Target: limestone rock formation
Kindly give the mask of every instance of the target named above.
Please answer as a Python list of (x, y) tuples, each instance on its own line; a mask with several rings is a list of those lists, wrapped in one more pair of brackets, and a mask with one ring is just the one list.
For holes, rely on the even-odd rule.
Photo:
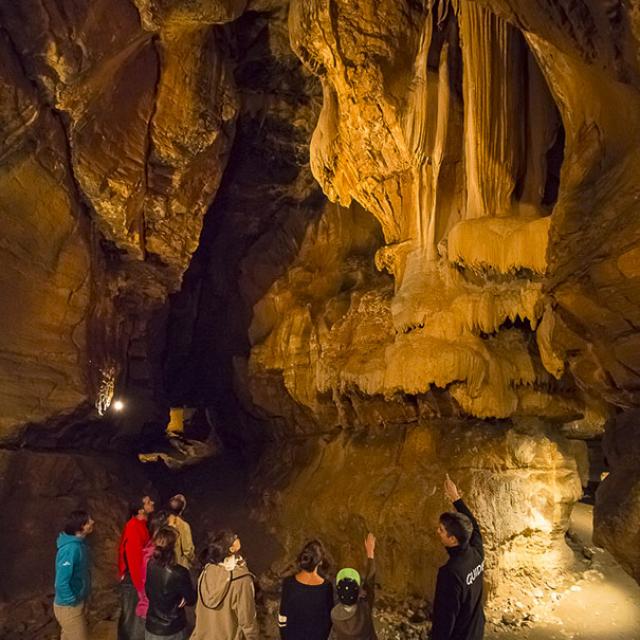
[[(640, 436), (630, 420), (611, 417), (640, 405), (640, 149), (640, 10), (637, 1), (599, 0), (163, 0), (0, 0), (0, 307), (5, 322), (0, 340), (0, 441), (23, 446), (111, 446), (115, 440), (162, 432), (167, 406), (194, 406), (213, 417), (223, 442), (251, 452), (271, 441), (256, 482), (276, 531), (291, 553), (308, 533), (325, 535), (340, 561), (351, 560), (366, 526), (380, 532), (385, 586), (393, 592), (427, 592), (439, 559), (429, 531), (443, 504), (437, 495), (445, 470), (459, 477), (487, 530), (492, 590), (508, 572), (520, 572), (523, 587), (564, 564), (563, 534), (572, 502), (579, 496), (584, 448), (562, 436), (594, 437), (607, 425), (607, 446), (613, 471), (598, 493), (597, 534), (637, 576), (638, 479), (633, 465)], [(0, 494), (23, 496), (47, 513), (83, 484), (98, 492), (111, 491), (116, 467), (101, 471), (66, 455), (4, 451)], [(125, 416), (92, 423), (120, 392), (130, 400)], [(421, 544), (417, 571), (407, 579), (408, 548)], [(15, 478), (15, 465), (23, 465), (34, 492)], [(103, 520), (113, 523), (115, 514), (104, 507)]]
[(0, 338), (0, 395), (2, 402), (0, 421), (0, 441), (10, 435), (9, 426), (41, 421), (61, 413), (70, 412), (87, 400), (89, 395), (86, 380), (86, 330), (90, 304), (91, 258), (87, 232), (76, 196), (68, 159), (65, 134), (60, 120), (41, 106), (33, 86), (22, 74), (20, 63), (5, 33), (0, 33), (1, 84), (0, 103), (0, 202), (2, 238), (0, 249), (0, 303), (2, 308), (3, 328)]
[(442, 486), (445, 472), (458, 480), (465, 498), (479, 519), (485, 540), (487, 576), (490, 596), (494, 596), (507, 574), (512, 596), (566, 569), (573, 559), (563, 540), (572, 506), (581, 493), (579, 465), (581, 443), (571, 442), (540, 430), (521, 430), (477, 423), (432, 420), (415, 426), (389, 428), (368, 433), (343, 433), (330, 437), (292, 442), (273, 448), (264, 459), (257, 483), (264, 493), (256, 510), (282, 541), (292, 561), (306, 538), (320, 536), (334, 557), (334, 567), (363, 565), (361, 542), (369, 530), (376, 532), (379, 542), (378, 580), (386, 590), (402, 595), (432, 593), (438, 568), (446, 556), (435, 533), (439, 513), (450, 508), (443, 497)]
[[(198, 243), (203, 217), (216, 192), (233, 139), (238, 103), (220, 24), (236, 18), (244, 7), (231, 11), (226, 3), (203, 3), (204, 10), (185, 11), (168, 3), (134, 4), (126, 0), (79, 3), (63, 7), (49, 0), (42, 2), (0, 2), (2, 74), (2, 219), (6, 268), (0, 291), (10, 327), (2, 339), (2, 394), (7, 396), (1, 426), (8, 428), (79, 410), (96, 404), (100, 413), (108, 406), (115, 385), (137, 377), (140, 388), (155, 387), (159, 376), (154, 371), (153, 328), (169, 293), (177, 289)], [(135, 374), (132, 357), (147, 362)], [(143, 389), (138, 407), (145, 402)]]

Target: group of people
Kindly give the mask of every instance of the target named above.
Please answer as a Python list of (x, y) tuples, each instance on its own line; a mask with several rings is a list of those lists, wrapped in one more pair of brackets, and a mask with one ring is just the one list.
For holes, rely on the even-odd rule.
[[(133, 507), (120, 539), (118, 559), (122, 598), (117, 640), (260, 640), (255, 602), (254, 578), (241, 554), (241, 541), (233, 531), (221, 530), (211, 537), (201, 557), (201, 569), (195, 582), (195, 552), (190, 527), (184, 516), (186, 498), (180, 494), (171, 498), (166, 509), (156, 510), (151, 496), (145, 496)], [(283, 580), (277, 623), (283, 640), (377, 640), (373, 619), (375, 592), (375, 536), (370, 532), (364, 542), (367, 560), (364, 577), (354, 568), (341, 568), (333, 582), (326, 578), (327, 555), (321, 542), (314, 539), (305, 545), (297, 559), (297, 572)], [(457, 487), (447, 475), (444, 486), (445, 495), (452, 501), (455, 511), (442, 513), (436, 532), (450, 557), (438, 572), (433, 610), (432, 640), (481, 640), (484, 629), (483, 596), (484, 553), (481, 534), (475, 518), (460, 497)], [(95, 523), (86, 511), (73, 511), (57, 541), (54, 613), (62, 631), (62, 640), (89, 640), (85, 609), (90, 590), (90, 571), (86, 539), (92, 533)], [(195, 607), (195, 622), (190, 608)]]

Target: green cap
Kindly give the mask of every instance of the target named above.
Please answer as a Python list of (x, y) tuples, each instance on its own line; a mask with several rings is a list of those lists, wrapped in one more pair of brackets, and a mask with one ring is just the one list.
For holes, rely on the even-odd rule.
[(336, 577), (336, 584), (340, 582), (343, 579), (349, 579), (354, 580), (360, 587), (361, 583), (361, 578), (359, 572), (352, 568), (342, 568), (338, 573)]

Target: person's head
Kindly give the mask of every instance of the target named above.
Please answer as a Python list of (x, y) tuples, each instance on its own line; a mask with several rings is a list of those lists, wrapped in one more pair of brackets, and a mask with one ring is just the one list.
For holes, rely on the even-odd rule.
[(211, 537), (204, 555), (204, 560), (206, 563), (217, 564), (223, 562), (227, 557), (232, 556), (238, 553), (241, 547), (240, 539), (236, 533), (230, 530), (221, 530)]
[(182, 494), (177, 494), (169, 500), (168, 508), (171, 512), (177, 516), (181, 516), (186, 507), (186, 497)]
[(340, 603), (346, 606), (353, 606), (358, 600), (360, 592), (361, 579), (360, 575), (355, 569), (349, 568), (344, 568), (339, 571), (336, 577), (336, 591)]
[(155, 502), (147, 493), (139, 498), (140, 499), (130, 503), (130, 516), (133, 517), (146, 518), (155, 510)]
[(440, 515), (437, 533), (443, 545), (449, 548), (457, 546), (464, 546), (469, 542), (473, 529), (470, 519), (465, 514), (451, 512), (447, 512)]
[(326, 561), (326, 552), (322, 543), (318, 540), (311, 540), (305, 544), (297, 559), (297, 563), (300, 570), (310, 572), (316, 571)]
[(166, 510), (160, 510), (152, 512), (148, 519), (147, 526), (152, 539), (158, 531), (163, 528), (171, 525), (171, 514)]
[(79, 537), (85, 537), (93, 532), (95, 524), (89, 513), (83, 510), (73, 510), (67, 517), (63, 530), (67, 535), (75, 535)]
[(169, 566), (175, 564), (175, 552), (174, 550), (177, 539), (177, 532), (173, 529), (169, 527), (163, 527), (157, 531), (153, 538), (154, 549), (153, 556), (154, 560), (163, 566)]

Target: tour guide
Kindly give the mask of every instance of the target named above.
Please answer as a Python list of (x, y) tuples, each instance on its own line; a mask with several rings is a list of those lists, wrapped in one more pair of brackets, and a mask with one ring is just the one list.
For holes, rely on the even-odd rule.
[(433, 613), (432, 640), (481, 640), (484, 632), (483, 591), (484, 554), (482, 539), (477, 521), (460, 497), (457, 487), (447, 474), (444, 486), (445, 495), (452, 501), (457, 512), (443, 513), (440, 517), (437, 532), (449, 556), (449, 561), (438, 570)]

